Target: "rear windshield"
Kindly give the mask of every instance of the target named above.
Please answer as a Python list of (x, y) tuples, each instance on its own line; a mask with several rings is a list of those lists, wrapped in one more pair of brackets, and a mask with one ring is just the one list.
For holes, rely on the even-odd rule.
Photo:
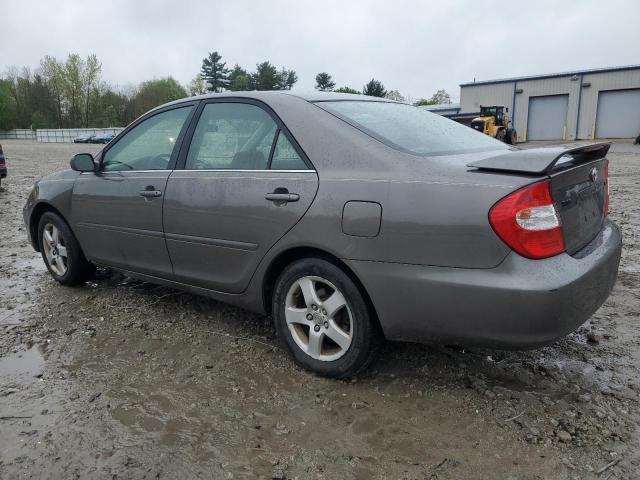
[(507, 149), (506, 145), (490, 137), (461, 124), (421, 108), (399, 103), (366, 101), (322, 101), (315, 104), (380, 141), (396, 149), (419, 155), (436, 155)]

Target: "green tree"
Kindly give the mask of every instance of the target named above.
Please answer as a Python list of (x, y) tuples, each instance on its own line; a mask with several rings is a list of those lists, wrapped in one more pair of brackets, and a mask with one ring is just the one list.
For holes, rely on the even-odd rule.
[(55, 101), (50, 91), (46, 82), (41, 74), (37, 73), (33, 75), (30, 87), (31, 92), (30, 97), (30, 111), (41, 114), (37, 116), (35, 121), (32, 114), (31, 124), (35, 127), (36, 123), (41, 128), (51, 128), (55, 127), (57, 123), (56, 108)]
[(226, 62), (221, 62), (222, 56), (216, 51), (210, 53), (202, 61), (201, 73), (208, 84), (208, 90), (214, 92), (222, 92), (227, 88), (229, 83), (228, 79), (229, 71), (226, 67)]
[(391, 90), (386, 93), (385, 98), (396, 101), (401, 102), (405, 102), (406, 100), (404, 96), (402, 96), (398, 90)]
[(122, 92), (112, 90), (110, 86), (105, 83), (99, 86), (96, 100), (93, 104), (92, 122), (92, 126), (99, 127), (110, 127), (125, 126), (135, 119), (135, 113), (132, 107), (134, 96), (130, 96)]
[(189, 95), (194, 96), (201, 95), (207, 92), (207, 87), (203, 76), (199, 73), (192, 79), (188, 86)]
[(384, 97), (387, 93), (382, 83), (379, 80), (371, 79), (363, 88), (362, 94), (365, 95), (379, 97)]
[(137, 93), (133, 99), (135, 116), (137, 117), (158, 105), (189, 96), (187, 92), (176, 80), (171, 77), (166, 78), (156, 79), (142, 82)]
[(334, 90), (334, 92), (340, 93), (355, 94), (361, 94), (361, 92), (352, 88), (345, 86)]
[(83, 84), (83, 89), (85, 93), (85, 118), (84, 123), (87, 128), (90, 124), (90, 106), (92, 94), (96, 93), (96, 88), (99, 78), (102, 66), (95, 54), (91, 54), (87, 58), (83, 66), (82, 78)]
[(23, 68), (21, 74), (16, 66), (7, 68), (5, 77), (10, 88), (10, 92), (15, 104), (15, 114), (16, 118), (15, 125), (18, 128), (24, 128), (28, 127), (30, 118), (29, 103), (29, 90), (28, 86), (30, 81), (31, 74), (28, 68)]
[(276, 68), (270, 62), (266, 61), (256, 65), (256, 71), (252, 75), (253, 84), (255, 89), (260, 91), (273, 90), (279, 89), (280, 77)]
[(81, 57), (77, 54), (69, 54), (63, 68), (64, 88), (64, 93), (68, 106), (68, 119), (71, 127), (77, 127), (81, 125), (82, 112), (81, 108), (83, 97), (83, 81), (84, 63)]
[(40, 129), (48, 127), (47, 117), (42, 112), (38, 111), (34, 111), (31, 116), (30, 125), (32, 129)]
[(427, 105), (450, 104), (452, 103), (450, 95), (446, 90), (440, 89), (433, 94), (431, 98), (427, 99), (422, 98), (415, 102), (414, 105), (419, 106)]
[(253, 89), (252, 76), (244, 69), (237, 64), (236, 64), (231, 71), (229, 75), (229, 90), (234, 91), (247, 91)]
[(55, 106), (57, 121), (57, 128), (63, 128), (63, 107), (64, 85), (65, 81), (63, 71), (63, 65), (54, 57), (47, 56), (42, 59), (40, 64), (43, 77), (52, 96)]
[(286, 90), (291, 90), (293, 86), (298, 80), (296, 72), (292, 70), (287, 70), (284, 66), (280, 72), (278, 76), (278, 80), (277, 89)]
[(17, 123), (16, 108), (16, 104), (9, 81), (7, 80), (0, 79), (0, 130), (9, 130), (15, 128)]
[(336, 84), (332, 80), (332, 76), (325, 72), (322, 72), (317, 74), (315, 78), (316, 82), (315, 89), (322, 91), (332, 91)]

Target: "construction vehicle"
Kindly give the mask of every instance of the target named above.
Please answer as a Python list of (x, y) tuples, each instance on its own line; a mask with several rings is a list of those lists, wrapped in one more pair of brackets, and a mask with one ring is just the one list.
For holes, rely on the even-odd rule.
[(517, 134), (511, 123), (511, 119), (508, 115), (509, 107), (499, 106), (480, 106), (480, 116), (473, 119), (470, 124), (471, 128), (511, 145), (517, 143)]

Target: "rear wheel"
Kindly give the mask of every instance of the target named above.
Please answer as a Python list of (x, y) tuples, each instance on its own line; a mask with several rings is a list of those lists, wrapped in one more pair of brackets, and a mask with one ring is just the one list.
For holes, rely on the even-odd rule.
[(273, 298), (273, 312), (275, 325), (279, 338), (298, 364), (307, 369), (328, 377), (341, 378), (353, 376), (368, 366), (375, 357), (381, 343), (381, 333), (358, 286), (337, 266), (321, 258), (307, 258), (295, 262), (287, 266), (276, 281)]
[(95, 267), (86, 260), (77, 240), (64, 220), (58, 215), (52, 212), (45, 212), (40, 219), (38, 227), (38, 238), (41, 254), (47, 268), (54, 279), (64, 285), (70, 286), (80, 284), (92, 277), (95, 272)]

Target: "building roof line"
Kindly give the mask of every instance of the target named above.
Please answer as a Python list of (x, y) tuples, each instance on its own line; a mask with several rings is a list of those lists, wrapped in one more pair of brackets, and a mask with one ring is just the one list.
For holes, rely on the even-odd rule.
[(592, 69), (580, 70), (565, 72), (546, 74), (526, 76), (515, 77), (499, 79), (462, 83), (458, 86), (463, 87), (507, 83), (519, 81), (545, 79), (589, 74), (602, 73), (640, 69), (640, 65), (626, 65), (628, 66), (609, 67)]

